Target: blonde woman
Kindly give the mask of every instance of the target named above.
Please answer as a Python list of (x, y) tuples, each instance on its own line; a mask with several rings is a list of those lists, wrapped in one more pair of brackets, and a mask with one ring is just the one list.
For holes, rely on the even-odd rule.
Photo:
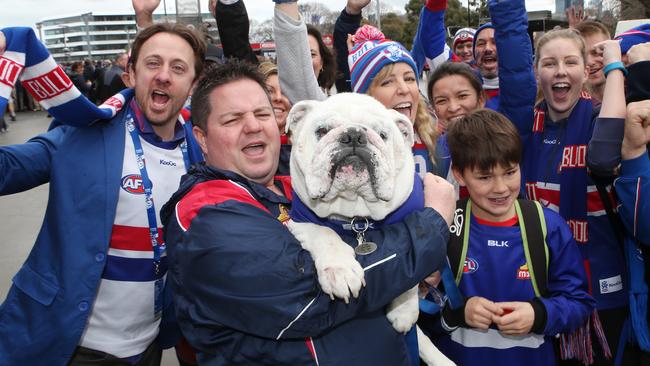
[(358, 30), (350, 40), (351, 51), (348, 60), (351, 72), (351, 85), (354, 92), (368, 94), (382, 103), (386, 108), (393, 109), (407, 116), (413, 123), (416, 133), (416, 143), (413, 148), (413, 152), (416, 164), (416, 171), (422, 178), (428, 172), (435, 172), (436, 142), (438, 135), (435, 123), (427, 111), (425, 103), (419, 92), (418, 83), (417, 66), (410, 53), (399, 43), (385, 39), (384, 35), (376, 28), (366, 24)]

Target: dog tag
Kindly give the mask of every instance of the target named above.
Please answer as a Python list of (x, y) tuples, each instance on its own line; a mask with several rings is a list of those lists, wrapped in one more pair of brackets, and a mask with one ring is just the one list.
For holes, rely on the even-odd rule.
[(377, 250), (377, 245), (373, 242), (365, 241), (364, 238), (363, 232), (359, 232), (361, 233), (357, 233), (357, 243), (358, 243), (354, 250), (357, 255), (367, 255), (372, 253)]
[(367, 255), (372, 253), (377, 250), (377, 245), (373, 242), (363, 242), (363, 243), (357, 246), (354, 250), (357, 255)]

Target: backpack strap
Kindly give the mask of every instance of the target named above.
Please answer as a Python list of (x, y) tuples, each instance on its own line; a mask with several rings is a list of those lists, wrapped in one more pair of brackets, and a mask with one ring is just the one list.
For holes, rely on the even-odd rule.
[(545, 219), (541, 205), (536, 201), (520, 199), (515, 202), (515, 207), (518, 217), (527, 265), (536, 297), (548, 297), (548, 277), (549, 255), (546, 239), (547, 232)]
[[(519, 222), (526, 260), (535, 294), (539, 297), (548, 297), (548, 280), (549, 254), (546, 242), (546, 223), (541, 204), (535, 201), (519, 199), (514, 203)], [(468, 199), (458, 200), (455, 213), (447, 252), (452, 272), (455, 276), (455, 284), (459, 284), (463, 274), (465, 260), (467, 255), (471, 213), (471, 201)]]
[(463, 272), (465, 260), (467, 253), (469, 236), (466, 234), (469, 232), (471, 212), (471, 200), (467, 199), (458, 200), (455, 212), (453, 223), (450, 229), (451, 234), (449, 240), (447, 253), (452, 273), (454, 275), (455, 283), (459, 284)]

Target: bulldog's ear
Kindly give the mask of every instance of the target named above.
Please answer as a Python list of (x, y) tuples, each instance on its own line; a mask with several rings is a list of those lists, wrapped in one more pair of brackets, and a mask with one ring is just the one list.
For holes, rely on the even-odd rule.
[(287, 120), (285, 130), (286, 133), (295, 136), (299, 127), (307, 114), (320, 102), (312, 100), (306, 100), (297, 103), (292, 107), (287, 117)]
[(409, 119), (405, 116), (397, 111), (391, 110), (393, 113), (395, 122), (403, 137), (407, 146), (412, 147), (414, 143), (414, 130), (413, 125)]

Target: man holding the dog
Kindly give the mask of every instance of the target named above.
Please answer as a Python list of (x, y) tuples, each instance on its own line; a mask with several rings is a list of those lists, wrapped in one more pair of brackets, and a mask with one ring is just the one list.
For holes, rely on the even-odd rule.
[(185, 336), (197, 351), (199, 362), (217, 365), (260, 364), (373, 364), (408, 365), (410, 361), (403, 335), (396, 332), (386, 318), (384, 308), (389, 302), (439, 268), (444, 260), (448, 231), (454, 208), (453, 188), (440, 179), (429, 176), (425, 180), (425, 208), (409, 215), (400, 223), (386, 226), (366, 238), (378, 244), (377, 252), (357, 258), (365, 271), (366, 286), (356, 299), (332, 301), (319, 287), (314, 262), (285, 226), (290, 199), (290, 182), (273, 180), (278, 161), (280, 140), (272, 108), (262, 78), (251, 65), (232, 63), (211, 71), (198, 85), (193, 95), (194, 133), (206, 157), (206, 165), (197, 167), (184, 178), (179, 190), (162, 210), (161, 217), (167, 228), (165, 233), (169, 252), (169, 280), (174, 292), (179, 323)]

